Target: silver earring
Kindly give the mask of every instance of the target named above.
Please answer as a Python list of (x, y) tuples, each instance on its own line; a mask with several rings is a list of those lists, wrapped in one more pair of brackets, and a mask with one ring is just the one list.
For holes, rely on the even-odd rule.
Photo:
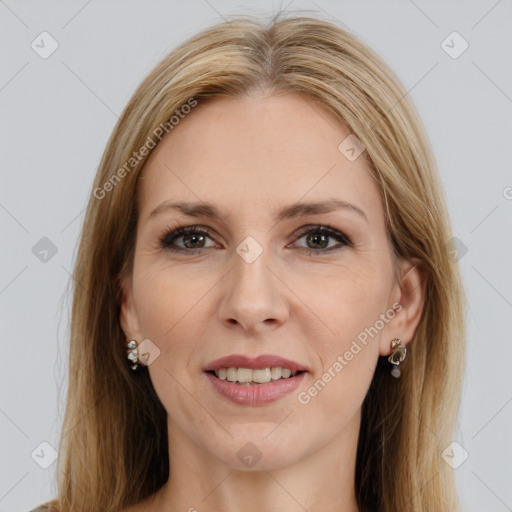
[(394, 365), (393, 369), (391, 371), (391, 375), (396, 378), (399, 378), (401, 374), (399, 366), (406, 358), (407, 350), (405, 346), (401, 345), (402, 341), (398, 338), (394, 338), (391, 342), (391, 346), (392, 352), (388, 359), (389, 362)]
[(138, 351), (137, 344), (135, 340), (131, 340), (126, 346), (127, 352), (127, 357), (130, 362), (131, 362), (130, 365), (131, 369), (135, 371), (139, 368), (138, 359)]

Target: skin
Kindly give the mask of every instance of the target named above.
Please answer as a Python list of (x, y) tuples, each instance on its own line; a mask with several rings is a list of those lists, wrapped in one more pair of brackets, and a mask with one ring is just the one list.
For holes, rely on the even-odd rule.
[[(383, 207), (378, 186), (360, 157), (350, 162), (337, 148), (347, 134), (329, 111), (299, 95), (254, 93), (240, 98), (218, 98), (198, 106), (156, 146), (146, 163), (139, 183), (140, 207), (133, 274), (124, 280), (120, 322), (128, 340), (150, 339), (161, 353), (149, 366), (150, 378), (167, 413), (171, 480), (158, 492), (127, 511), (183, 510), (234, 511), (358, 511), (354, 486), (357, 439), (361, 421), (361, 407), (380, 356), (391, 354), (390, 341), (397, 336), (409, 344), (418, 325), (425, 296), (424, 279), (413, 261), (397, 260), (402, 284), (393, 270), (392, 250), (386, 233)], [(310, 369), (298, 390), (271, 404), (256, 407), (235, 405), (217, 394), (201, 370), (207, 363), (229, 354), (276, 354), (298, 362)], [(403, 307), (385, 325), (322, 390), (306, 404), (299, 403), (298, 393), (307, 390), (351, 345), (359, 333), (376, 322), (396, 302)], [(367, 220), (348, 208), (275, 222), (274, 211), (299, 201), (324, 201), (331, 198), (347, 201), (364, 211)], [(202, 252), (172, 253), (160, 247), (158, 239), (176, 224), (210, 229), (211, 237), (189, 241), (188, 247), (205, 247)], [(148, 214), (165, 200), (206, 201), (215, 204), (225, 216), (221, 219), (194, 218), (169, 209), (150, 219)], [(344, 246), (331, 237), (319, 242), (297, 231), (304, 226), (318, 227), (327, 223), (350, 238), (354, 246)], [(264, 250), (256, 260), (248, 264), (235, 250), (247, 236), (252, 236)], [(236, 454), (249, 441), (262, 453), (259, 463), (248, 469)], [(173, 244), (186, 248), (187, 238), (176, 238)], [(317, 247), (317, 253), (308, 254), (305, 249)]]

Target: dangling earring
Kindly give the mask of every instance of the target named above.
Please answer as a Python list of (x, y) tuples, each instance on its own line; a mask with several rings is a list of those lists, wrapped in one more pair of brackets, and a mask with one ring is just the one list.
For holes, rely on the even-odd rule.
[(394, 338), (391, 342), (391, 346), (392, 352), (388, 359), (391, 364), (395, 365), (391, 371), (391, 375), (396, 378), (399, 378), (401, 374), (400, 369), (397, 367), (405, 360), (407, 351), (406, 347), (401, 345), (402, 341), (398, 338)]
[(127, 358), (134, 364), (130, 364), (132, 370), (138, 370), (140, 366), (139, 367), (138, 360), (138, 351), (137, 344), (135, 340), (131, 340), (126, 346), (127, 350)]

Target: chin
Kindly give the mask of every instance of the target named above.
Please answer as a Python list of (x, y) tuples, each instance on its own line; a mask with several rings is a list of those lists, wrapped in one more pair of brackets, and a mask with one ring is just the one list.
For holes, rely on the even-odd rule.
[[(233, 469), (245, 471), (263, 471), (276, 470), (293, 464), (300, 460), (304, 447), (303, 443), (289, 438), (288, 442), (284, 443), (277, 439), (274, 440), (270, 439), (273, 434), (268, 434), (272, 429), (261, 430), (261, 427), (256, 435), (240, 435), (231, 440), (224, 450), (220, 451), (218, 444), (214, 450), (214, 456), (224, 464)], [(262, 437), (269, 435), (267, 438)]]

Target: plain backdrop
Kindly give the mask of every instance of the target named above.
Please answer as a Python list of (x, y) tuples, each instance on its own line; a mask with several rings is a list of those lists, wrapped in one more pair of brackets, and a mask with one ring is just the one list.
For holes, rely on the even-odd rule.
[(468, 300), (468, 362), (459, 427), (452, 447), (459, 462), (455, 472), (465, 511), (498, 512), (512, 510), (512, 378), (512, 341), (509, 325), (512, 319), (512, 179), (510, 152), (512, 145), (512, 30), (512, 4), (511, 0), (453, 1), (400, 0), (386, 1), (246, 2), (225, 0), (155, 1), (26, 1), (0, 0), (0, 145), (1, 149), (0, 216), (2, 247), (0, 269), (1, 352), (0, 443), (0, 511), (24, 512), (52, 497), (56, 466), (53, 449), (57, 449), (66, 389), (70, 298), (67, 294), (81, 224), (92, 181), (112, 127), (138, 84), (160, 59), (182, 40), (211, 24), (233, 14), (268, 14), (280, 10), (308, 9), (343, 25), (376, 50), (399, 76), (420, 112), (435, 150), (453, 224)]

